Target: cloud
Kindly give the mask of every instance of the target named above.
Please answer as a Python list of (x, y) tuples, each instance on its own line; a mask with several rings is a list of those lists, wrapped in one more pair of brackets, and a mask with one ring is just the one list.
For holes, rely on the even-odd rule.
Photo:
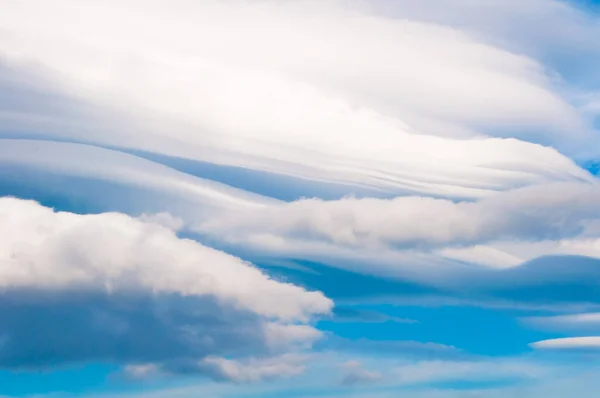
[(348, 361), (343, 365), (344, 370), (344, 374), (341, 384), (347, 386), (353, 386), (358, 384), (367, 383), (371, 383), (381, 381), (383, 377), (380, 372), (372, 371), (363, 368), (361, 363), (357, 361)]
[(416, 320), (391, 316), (384, 313), (375, 311), (358, 309), (350, 307), (338, 306), (334, 307), (332, 320), (335, 322), (346, 322), (369, 323), (380, 323), (391, 322), (411, 324), (418, 323)]
[[(323, 295), (269, 276), (241, 258), (283, 264), (309, 260), (345, 270), (300, 275), (347, 297), (388, 293), (482, 304), (492, 301), (552, 307), (557, 303), (593, 305), (598, 301), (600, 266), (599, 181), (575, 162), (597, 157), (597, 62), (600, 58), (598, 18), (570, 4), (553, 0), (507, 1), (436, 0), (410, 1), (350, 0), (277, 2), (249, 0), (216, 1), (65, 0), (4, 3), (0, 15), (0, 193), (32, 198), (73, 213), (57, 212), (32, 202), (0, 198), (0, 366), (11, 371), (84, 362), (112, 362), (133, 378), (154, 378), (174, 374), (202, 375), (239, 384), (300, 375), (315, 359), (304, 354), (312, 348), (372, 354), (389, 362), (400, 355), (409, 358), (391, 371), (401, 387), (460, 381), (502, 382), (534, 378), (542, 372), (536, 367), (507, 360), (473, 361), (456, 347), (418, 341), (351, 339), (322, 334), (312, 323), (316, 316), (330, 315), (333, 303)], [(528, 319), (530, 326), (595, 335), (595, 313)], [(388, 367), (348, 362), (341, 383), (361, 389), (360, 383), (387, 382)], [(333, 309), (332, 321), (412, 322), (376, 312), (342, 308)], [(593, 348), (595, 336), (533, 342), (533, 348)], [(288, 203), (229, 187), (224, 183), (286, 200), (307, 197)], [(423, 395), (447, 395), (445, 391), (425, 391)]]
[(546, 316), (526, 317), (521, 319), (524, 325), (538, 329), (544, 330), (581, 333), (595, 333), (600, 332), (600, 313), (578, 313), (574, 314), (551, 316)]
[[(578, 397), (593, 398), (597, 396), (598, 384), (596, 367), (589, 368), (579, 367), (572, 373), (562, 374), (558, 372), (547, 377), (509, 385), (479, 386), (469, 389), (458, 387), (451, 387), (445, 388), (426, 386), (417, 387), (411, 386), (403, 390), (396, 388), (378, 388), (356, 386), (351, 390), (346, 388), (334, 390), (319, 389), (319, 393), (330, 397), (339, 398), (355, 397), (366, 398), (394, 398), (402, 394), (417, 398), (502, 398), (506, 397), (561, 398), (574, 394)], [(145, 392), (144, 394), (153, 398), (162, 397), (172, 397), (183, 398), (194, 397), (207, 392), (211, 397), (228, 398), (240, 397), (240, 391), (233, 391), (225, 385), (214, 385), (212, 386), (202, 386), (165, 390), (154, 393)], [(262, 397), (267, 394), (283, 396), (291, 390), (283, 386), (276, 386), (266, 391), (260, 388), (245, 390), (242, 396), (250, 398)], [(294, 389), (294, 395), (301, 398), (311, 398), (315, 396), (315, 388), (311, 386), (304, 389)], [(117, 397), (129, 397), (132, 395), (122, 395)]]
[(481, 200), (453, 202), (448, 200), (418, 197), (399, 197), (394, 199), (354, 198), (326, 201), (319, 199), (308, 199), (265, 207), (253, 212), (235, 212), (198, 224), (193, 228), (207, 236), (218, 237), (230, 247), (240, 247), (263, 256), (296, 258), (334, 266), (345, 270), (436, 288), (454, 297), (465, 295), (471, 300), (476, 295), (478, 300), (493, 294), (499, 299), (534, 302), (583, 301), (596, 302), (597, 288), (589, 278), (599, 272), (598, 219), (596, 205), (600, 194), (597, 181), (548, 184), (508, 191)]
[(207, 375), (215, 381), (245, 384), (280, 378), (288, 378), (300, 375), (305, 371), (305, 363), (308, 359), (306, 355), (294, 354), (285, 354), (276, 356), (261, 358), (250, 357), (239, 360), (229, 359), (216, 356), (208, 356), (200, 360), (181, 361), (159, 365), (150, 363), (129, 365), (124, 368), (124, 374), (133, 379), (147, 379), (151, 377), (155, 378), (173, 373), (182, 374), (202, 374)]
[(557, 183), (514, 190), (474, 202), (452, 202), (447, 200), (418, 197), (401, 197), (389, 200), (367, 198), (359, 199), (349, 198), (333, 201), (310, 199), (268, 207), (249, 212), (231, 213), (198, 226), (199, 231), (207, 233), (218, 233), (232, 241), (245, 239), (250, 241), (253, 237), (307, 241), (328, 241), (334, 244), (355, 247), (377, 248), (386, 246), (410, 248), (477, 244), (497, 240), (534, 240), (557, 239), (574, 236), (584, 231), (586, 225), (597, 218), (596, 204), (600, 196), (600, 185), (593, 180), (588, 183)]
[[(313, 312), (327, 312), (332, 303), (318, 292), (306, 292), (298, 287), (273, 281), (256, 269), (234, 257), (189, 240), (179, 239), (169, 230), (158, 225), (141, 222), (121, 214), (108, 214), (80, 216), (68, 213), (56, 213), (33, 202), (2, 197), (0, 204), (4, 221), (2, 226), (3, 246), (7, 261), (0, 284), (5, 287), (63, 288), (75, 285), (112, 288), (142, 288), (160, 292), (193, 295), (215, 295), (238, 306), (261, 314), (286, 320), (305, 319)], [(263, 295), (255, 295), (248, 285), (261, 291)], [(278, 296), (276, 303), (271, 301), (270, 294)], [(163, 267), (164, 262), (173, 263), (169, 268)], [(210, 263), (219, 263), (219, 268)], [(106, 229), (113, 234), (107, 236)], [(214, 284), (210, 280), (220, 282)]]
[(143, 379), (148, 377), (157, 375), (159, 372), (159, 368), (154, 364), (142, 364), (140, 365), (126, 365), (123, 370), (126, 375), (134, 379)]
[[(597, 57), (600, 46), (593, 39), (599, 30), (597, 13), (590, 12), (589, 5), (578, 1), (536, 0), (522, 2), (515, 0), (489, 0), (484, 3), (461, 0), (427, 0), (417, 3), (406, 0), (401, 0), (390, 4), (383, 2), (375, 2), (385, 14), (415, 20), (440, 23), (461, 29), (486, 42), (491, 43), (544, 60), (554, 68), (570, 78), (576, 78), (572, 75), (574, 71), (592, 73), (590, 62)], [(571, 57), (573, 65), (569, 67), (565, 62), (565, 57)], [(593, 82), (593, 76), (586, 76)]]
[(596, 350), (600, 349), (600, 337), (594, 336), (587, 336), (585, 337), (575, 337), (552, 339), (540, 341), (530, 344), (532, 348), (544, 350)]
[(202, 360), (199, 365), (199, 369), (206, 373), (210, 374), (213, 378), (241, 383), (255, 382), (265, 379), (270, 379), (285, 376), (294, 376), (303, 373), (305, 358), (300, 356), (289, 355), (274, 358), (262, 359), (251, 359), (243, 361), (228, 360), (228, 359), (216, 357), (208, 357)]
[[(264, 2), (179, 2), (175, 7), (159, 1), (151, 3), (129, 0), (126, 7), (114, 1), (87, 3), (85, 8), (69, 0), (62, 0), (51, 7), (36, 1), (6, 5), (0, 24), (7, 33), (0, 43), (0, 51), (13, 67), (31, 69), (32, 62), (57, 87), (79, 101), (119, 116), (102, 118), (102, 135), (98, 131), (46, 128), (35, 109), (8, 112), (6, 130), (137, 149), (323, 181), (338, 182), (374, 188), (393, 194), (406, 193), (469, 198), (483, 197), (500, 190), (559, 180), (581, 179), (581, 170), (553, 149), (523, 141), (542, 142), (560, 148), (590, 142), (577, 110), (554, 90), (555, 84), (535, 59), (516, 54), (439, 21), (386, 17), (358, 2), (287, 2), (279, 4)], [(14, 86), (24, 85), (18, 77), (9, 82)], [(132, 29), (131, 20), (146, 28)], [(111, 21), (111, 31), (105, 29), (107, 19)], [(38, 15), (54, 15), (39, 20)], [(79, 113), (88, 118), (86, 108)]]
[[(314, 315), (329, 313), (333, 303), (319, 292), (311, 292), (290, 284), (273, 280), (247, 262), (192, 241), (179, 238), (168, 228), (115, 213), (84, 215), (53, 211), (34, 202), (0, 197), (0, 302), (1, 326), (0, 366), (6, 368), (34, 368), (73, 362), (104, 361), (135, 365), (142, 364), (174, 369), (185, 369), (181, 364), (199, 362), (208, 357), (232, 356), (241, 360), (249, 356), (268, 357), (303, 350), (320, 337), (320, 333), (307, 324)], [(132, 368), (138, 376), (141, 368)]]
[(395, 367), (393, 371), (398, 384), (426, 384), (456, 381), (463, 381), (467, 382), (478, 381), (487, 381), (528, 378), (537, 378), (545, 374), (545, 368), (534, 364), (516, 361), (511, 362), (505, 359), (494, 361), (424, 361)]
[[(451, 282), (464, 277), (464, 270), (460, 263), (465, 261), (477, 264), (497, 263), (514, 266), (544, 254), (579, 254), (598, 257), (594, 225), (594, 206), (595, 184), (573, 184), (533, 187), (476, 202), (455, 203), (442, 200), (422, 198), (400, 198), (392, 200), (352, 199), (337, 201), (310, 200), (281, 205), (276, 201), (185, 174), (132, 155), (86, 145), (32, 140), (2, 140), (0, 170), (3, 176), (2, 192), (35, 198), (51, 205), (59, 205), (77, 212), (120, 211), (134, 214), (169, 211), (186, 223), (208, 219), (218, 227), (209, 230), (209, 241), (225, 237), (230, 240), (250, 240), (249, 245), (262, 256), (307, 258), (343, 267), (350, 270), (432, 283), (432, 278)], [(482, 226), (483, 235), (500, 236), (497, 225), (511, 235), (511, 228), (522, 241), (502, 244), (492, 243), (492, 248), (472, 254), (469, 247), (461, 249), (449, 248), (447, 244), (464, 244), (477, 238), (472, 228)], [(422, 199), (430, 209), (431, 224), (438, 226), (430, 231), (403, 220), (404, 216), (414, 219), (411, 208), (401, 205), (408, 203), (420, 208)], [(450, 214), (446, 207), (463, 217), (454, 232), (447, 226), (448, 236), (441, 235), (443, 223), (451, 224), (451, 217), (440, 219), (433, 216), (438, 210)], [(353, 245), (326, 242), (327, 234), (336, 239), (338, 231), (346, 230), (360, 239)], [(440, 252), (397, 251), (402, 243), (407, 248), (411, 242), (425, 247), (443, 243)], [(590, 238), (535, 243), (526, 240), (572, 235), (579, 231)], [(284, 228), (295, 228), (296, 221), (309, 222), (305, 237), (287, 232)], [(153, 222), (166, 223), (172, 228), (180, 228), (179, 220), (170, 220), (164, 215), (154, 216)], [(377, 214), (396, 214), (385, 218), (385, 222), (375, 223)], [(250, 213), (231, 211), (244, 208), (265, 209)], [(379, 246), (388, 240), (395, 246), (382, 251)], [(576, 213), (567, 209), (575, 200), (579, 202)], [(410, 224), (410, 228), (393, 228), (393, 223)], [(377, 223), (371, 234), (360, 232)], [(438, 268), (439, 274), (426, 272), (433, 267)], [(487, 222), (477, 221), (483, 213)], [(472, 237), (461, 235), (467, 229)], [(372, 240), (377, 242), (374, 248), (369, 247)], [(418, 233), (411, 238), (411, 228)], [(532, 215), (524, 225), (527, 213)], [(554, 200), (544, 206), (550, 196)], [(330, 217), (335, 222), (328, 226)], [(269, 226), (270, 219), (276, 220)]]
[(439, 359), (448, 358), (456, 358), (465, 354), (458, 349), (458, 348), (451, 346), (429, 342), (402, 340), (373, 340), (364, 338), (354, 339), (347, 339), (336, 336), (329, 336), (319, 342), (317, 346), (324, 349), (342, 352), (350, 352), (375, 355), (383, 357), (424, 358)]
[[(236, 397), (240, 396), (259, 397), (267, 395), (280, 396), (291, 394), (301, 397), (327, 396), (344, 397), (391, 397), (401, 395), (432, 397), (472, 397), (488, 396), (499, 397), (498, 392), (534, 386), (538, 388), (550, 382), (569, 378), (574, 374), (580, 377), (582, 367), (569, 365), (559, 366), (538, 362), (525, 357), (515, 358), (497, 357), (478, 360), (446, 361), (408, 360), (402, 356), (386, 357), (372, 356), (361, 356), (358, 360), (343, 353), (328, 353), (315, 354), (313, 367), (298, 379), (261, 386), (248, 386), (241, 390), (228, 385), (204, 385), (157, 392), (167, 396), (193, 397), (201, 392), (220, 397)], [(343, 382), (338, 386), (331, 386), (331, 378), (328, 374)]]
[[(275, 200), (245, 192), (228, 186), (189, 175), (133, 155), (93, 146), (80, 144), (39, 140), (13, 139), (0, 139), (0, 170), (10, 170), (3, 183), (17, 182), (19, 172), (32, 171), (44, 172), (71, 178), (82, 178), (88, 180), (97, 180), (110, 182), (152, 192), (156, 195), (170, 196), (179, 200), (195, 204), (198, 211), (233, 209), (239, 207), (259, 207), (269, 203), (277, 203)], [(36, 184), (34, 180), (26, 182), (30, 185)], [(169, 206), (163, 204), (163, 211)]]

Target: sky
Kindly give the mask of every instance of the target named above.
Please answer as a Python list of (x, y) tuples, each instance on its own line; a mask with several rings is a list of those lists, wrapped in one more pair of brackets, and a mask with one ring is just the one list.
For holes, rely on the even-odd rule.
[(596, 398), (600, 365), (600, 7), (597, 1), (522, 0), (118, 0), (0, 0), (0, 398), (314, 398), (417, 398)]

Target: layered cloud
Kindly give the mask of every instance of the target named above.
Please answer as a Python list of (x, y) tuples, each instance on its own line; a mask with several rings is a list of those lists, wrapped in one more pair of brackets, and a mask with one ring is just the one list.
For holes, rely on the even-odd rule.
[[(0, 51), (13, 69), (45, 74), (51, 87), (88, 106), (70, 107), (71, 113), (50, 112), (52, 120), (75, 122), (85, 128), (57, 128), (49, 123), (47, 109), (21, 107), (5, 114), (4, 132), (42, 135), (139, 149), (325, 181), (372, 187), (391, 193), (409, 193), (468, 198), (485, 196), (500, 190), (551, 181), (569, 181), (585, 178), (580, 170), (553, 149), (522, 141), (528, 140), (571, 150), (574, 142), (586, 147), (591, 135), (575, 108), (560, 96), (541, 65), (532, 58), (509, 52), (445, 24), (401, 18), (403, 13), (411, 14), (410, 6), (402, 5), (397, 19), (381, 15), (379, 5), (356, 2), (303, 2), (274, 4), (262, 2), (178, 2), (175, 6), (160, 2), (101, 2), (82, 5), (65, 0), (51, 6), (33, 1), (7, 4), (0, 21), (6, 33), (0, 42)], [(18, 72), (7, 84), (21, 88), (24, 84)], [(24, 93), (26, 98), (36, 93), (35, 84)], [(97, 107), (107, 113), (98, 119)], [(456, 8), (451, 2), (443, 2), (445, 7)], [(104, 27), (110, 19), (110, 32)]]
[(145, 212), (167, 212), (185, 218), (185, 223), (223, 212), (245, 208), (256, 208), (279, 202), (273, 199), (253, 194), (222, 184), (190, 175), (128, 153), (75, 143), (20, 139), (0, 139), (0, 192), (40, 200), (54, 199), (63, 203), (82, 204), (83, 209), (74, 209), (79, 212), (118, 211), (136, 215)]
[(600, 350), (600, 336), (590, 336), (588, 337), (576, 337), (552, 339), (540, 341), (531, 344), (531, 347), (536, 349), (559, 350)]
[[(113, 150), (73, 143), (20, 139), (0, 139), (0, 167), (14, 172), (20, 170), (38, 170), (53, 174), (92, 180), (101, 180), (145, 190), (186, 200), (197, 205), (199, 210), (224, 210), (248, 207), (261, 207), (268, 203), (277, 203), (273, 199), (251, 194), (225, 185), (188, 175), (157, 163), (129, 154)], [(4, 181), (8, 182), (9, 175)]]
[[(487, 288), (512, 295), (533, 288), (530, 294), (548, 299), (553, 293), (540, 290), (544, 284), (555, 287), (555, 297), (564, 300), (590, 300), (597, 289), (589, 278), (599, 273), (598, 226), (597, 205), (600, 193), (597, 182), (591, 177), (589, 181), (577, 183), (555, 183), (512, 190), (476, 201), (455, 202), (447, 200), (422, 197), (400, 197), (393, 199), (355, 198), (327, 201), (311, 199), (265, 206), (255, 211), (232, 212), (195, 225), (194, 229), (204, 235), (217, 237), (228, 244), (249, 249), (264, 256), (297, 258), (326, 263), (352, 271), (406, 280), (431, 286), (482, 292)], [(581, 286), (569, 293), (567, 286)]]
[(551, 332), (558, 332), (563, 336), (567, 334), (575, 337), (564, 337), (539, 341), (529, 344), (532, 348), (540, 350), (588, 352), (597, 352), (600, 348), (600, 314), (596, 313), (574, 313), (565, 315), (529, 317), (522, 319), (523, 324), (529, 327)]
[(204, 364), (219, 364), (213, 359), (223, 355), (267, 361), (271, 354), (304, 349), (321, 335), (306, 324), (315, 315), (328, 313), (333, 303), (318, 292), (311, 292), (293, 285), (271, 279), (247, 262), (189, 240), (180, 239), (170, 230), (160, 225), (134, 219), (122, 214), (78, 215), (53, 211), (34, 202), (2, 197), (0, 201), (0, 285), (2, 289), (1, 366), (6, 368), (37, 367), (73, 362), (106, 361), (121, 363), (156, 363), (174, 371), (181, 371)]
[(595, 333), (600, 333), (600, 313), (576, 313), (567, 315), (547, 316), (529, 317), (522, 319), (523, 323), (528, 326), (538, 328), (543, 330), (567, 332), (584, 333), (588, 332)]

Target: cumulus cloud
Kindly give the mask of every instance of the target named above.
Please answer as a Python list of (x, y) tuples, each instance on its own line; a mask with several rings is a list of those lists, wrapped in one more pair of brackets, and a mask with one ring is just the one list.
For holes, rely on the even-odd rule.
[[(0, 197), (0, 275), (2, 324), (0, 330), (2, 338), (0, 366), (7, 368), (36, 367), (72, 362), (103, 361), (150, 364), (171, 369), (186, 369), (186, 364), (224, 355), (243, 358), (248, 355), (269, 358), (271, 354), (305, 349), (321, 335), (307, 323), (315, 315), (328, 313), (333, 303), (319, 292), (311, 292), (290, 284), (273, 280), (251, 265), (237, 258), (186, 239), (180, 239), (169, 228), (116, 213), (81, 215), (53, 211), (34, 202)], [(135, 375), (150, 371), (153, 367), (131, 368)]]
[[(31, 202), (2, 197), (2, 246), (6, 257), (1, 286), (15, 288), (62, 288), (72, 286), (126, 287), (149, 289), (159, 292), (193, 295), (216, 295), (225, 301), (230, 301), (241, 308), (252, 310), (262, 315), (285, 319), (305, 319), (313, 312), (327, 312), (331, 303), (318, 292), (306, 292), (298, 287), (273, 281), (256, 269), (234, 257), (189, 240), (178, 239), (171, 231), (158, 225), (141, 222), (121, 214), (109, 214), (80, 216), (68, 213), (57, 213)], [(256, 295), (252, 289), (262, 291), (263, 295)], [(271, 301), (274, 293), (279, 300)], [(166, 263), (171, 263), (170, 267), (162, 267)], [(210, 263), (219, 263), (217, 268)], [(108, 229), (112, 235), (105, 234)], [(208, 281), (220, 281), (214, 284)]]
[(328, 241), (337, 245), (368, 248), (389, 247), (403, 248), (472, 245), (491, 241), (514, 240), (525, 240), (534, 241), (572, 237), (584, 232), (590, 223), (597, 220), (597, 203), (600, 198), (600, 185), (591, 179), (588, 183), (558, 183), (531, 187), (514, 190), (474, 202), (454, 202), (446, 200), (421, 197), (401, 197), (389, 200), (368, 198), (357, 199), (349, 198), (333, 201), (310, 199), (263, 208), (250, 212), (232, 213), (197, 226), (199, 231), (219, 234), (232, 241), (252, 241), (253, 237), (265, 239), (269, 237), (297, 241)]

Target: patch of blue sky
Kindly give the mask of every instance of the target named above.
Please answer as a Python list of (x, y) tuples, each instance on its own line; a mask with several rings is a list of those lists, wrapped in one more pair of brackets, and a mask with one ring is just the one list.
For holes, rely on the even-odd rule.
[(0, 371), (0, 384), (2, 394), (17, 397), (23, 397), (38, 394), (58, 393), (79, 394), (94, 392), (122, 391), (127, 389), (125, 385), (114, 382), (108, 382), (114, 373), (119, 370), (119, 366), (102, 364), (84, 364), (54, 369), (9, 371), (5, 370)]
[(501, 356), (523, 354), (532, 351), (527, 344), (540, 340), (556, 337), (556, 334), (527, 329), (517, 319), (529, 313), (521, 311), (480, 308), (472, 306), (456, 306), (452, 305), (435, 307), (414, 305), (409, 306), (371, 305), (355, 307), (383, 313), (391, 317), (412, 319), (418, 321), (414, 323), (387, 322), (383, 323), (363, 322), (351, 322), (319, 321), (319, 328), (328, 331), (347, 339), (366, 339), (385, 341), (403, 340), (408, 341), (428, 342), (455, 347), (466, 355)]

